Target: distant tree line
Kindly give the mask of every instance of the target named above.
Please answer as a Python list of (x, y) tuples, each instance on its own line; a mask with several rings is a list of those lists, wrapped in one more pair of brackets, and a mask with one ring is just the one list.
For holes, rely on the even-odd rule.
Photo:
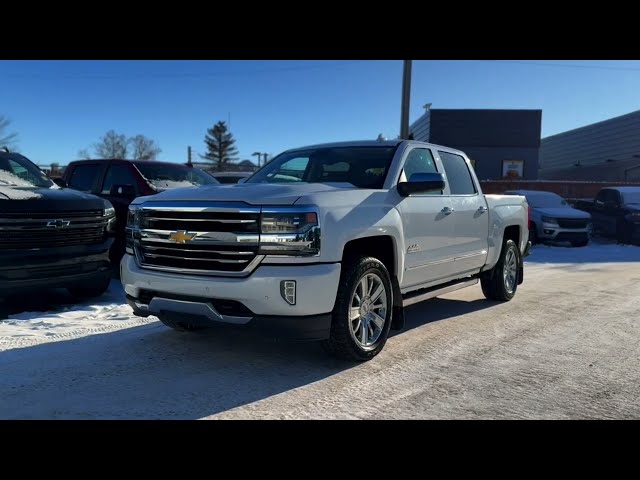
[[(140, 134), (127, 138), (126, 135), (117, 133), (113, 130), (109, 130), (98, 142), (93, 145), (95, 158), (112, 159), (155, 160), (162, 150), (154, 140)], [(78, 156), (82, 159), (92, 159), (91, 155), (88, 149), (83, 149), (78, 152)]]

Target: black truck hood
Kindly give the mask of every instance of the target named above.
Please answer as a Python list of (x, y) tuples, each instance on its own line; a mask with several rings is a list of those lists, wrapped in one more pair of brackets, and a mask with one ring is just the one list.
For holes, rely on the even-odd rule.
[(104, 201), (99, 197), (81, 192), (72, 189), (44, 188), (25, 188), (9, 187), (0, 185), (0, 216), (5, 212), (9, 213), (50, 212), (55, 213), (72, 211), (95, 210), (104, 209)]

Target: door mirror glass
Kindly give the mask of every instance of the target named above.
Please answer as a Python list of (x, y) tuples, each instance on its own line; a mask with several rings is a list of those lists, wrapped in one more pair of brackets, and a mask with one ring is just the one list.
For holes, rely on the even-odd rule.
[(125, 198), (131, 199), (136, 197), (136, 193), (134, 185), (113, 185), (110, 190), (110, 195), (114, 197)]
[(445, 181), (444, 176), (440, 173), (413, 173), (407, 182), (399, 182), (397, 189), (399, 194), (404, 197), (414, 193), (424, 193), (443, 190), (445, 186)]

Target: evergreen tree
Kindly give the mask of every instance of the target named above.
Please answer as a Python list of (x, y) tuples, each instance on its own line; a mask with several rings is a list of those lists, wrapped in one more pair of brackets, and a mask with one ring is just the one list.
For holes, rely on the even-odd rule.
[(237, 160), (238, 151), (235, 145), (235, 140), (232, 135), (228, 130), (226, 123), (223, 121), (219, 121), (212, 128), (208, 129), (205, 138), (205, 142), (207, 149), (207, 153), (201, 157), (210, 161), (214, 164), (214, 169), (221, 170), (227, 165)]

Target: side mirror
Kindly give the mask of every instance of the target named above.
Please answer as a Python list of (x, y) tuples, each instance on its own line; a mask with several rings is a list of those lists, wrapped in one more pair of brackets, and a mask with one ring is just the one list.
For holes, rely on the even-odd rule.
[(62, 188), (68, 188), (68, 186), (66, 182), (63, 178), (54, 178), (52, 179), (55, 184)]
[(400, 182), (397, 186), (397, 190), (400, 195), (404, 197), (414, 193), (423, 193), (443, 190), (445, 186), (445, 181), (444, 176), (440, 173), (414, 173), (407, 182)]
[(114, 197), (127, 198), (131, 199), (136, 197), (136, 193), (134, 185), (127, 184), (129, 185), (113, 185), (110, 191), (110, 195)]
[(605, 201), (604, 204), (604, 208), (607, 209), (614, 209), (618, 207), (617, 203), (614, 201)]

